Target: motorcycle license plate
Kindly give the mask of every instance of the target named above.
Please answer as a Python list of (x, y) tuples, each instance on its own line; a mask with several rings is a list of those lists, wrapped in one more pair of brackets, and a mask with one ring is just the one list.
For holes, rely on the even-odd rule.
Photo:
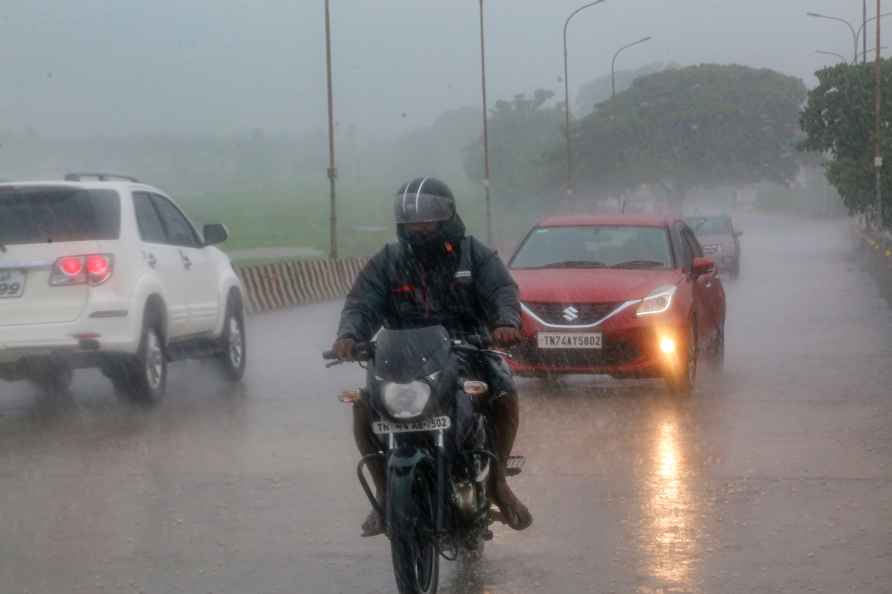
[(377, 421), (373, 423), (373, 432), (378, 435), (397, 433), (426, 432), (437, 431), (451, 428), (451, 419), (447, 416), (439, 416), (416, 421), (395, 423), (387, 421)]

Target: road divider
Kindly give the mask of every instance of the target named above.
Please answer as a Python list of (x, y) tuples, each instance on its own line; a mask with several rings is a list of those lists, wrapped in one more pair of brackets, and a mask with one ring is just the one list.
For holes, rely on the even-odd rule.
[(361, 258), (333, 260), (285, 260), (273, 263), (250, 265), (233, 265), (236, 272), (241, 279), (245, 296), (246, 311), (250, 314), (286, 308), (298, 305), (325, 301), (343, 297), (348, 293), (354, 280), (368, 260)]

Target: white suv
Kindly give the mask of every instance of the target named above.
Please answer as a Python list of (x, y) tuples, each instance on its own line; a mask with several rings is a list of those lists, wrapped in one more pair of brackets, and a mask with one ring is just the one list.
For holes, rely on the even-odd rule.
[(223, 225), (206, 225), (201, 235), (167, 194), (131, 178), (101, 174), (69, 174), (64, 181), (0, 183), (0, 380), (31, 380), (52, 391), (67, 389), (74, 368), (97, 367), (112, 381), (118, 392), (143, 401), (156, 401), (166, 390), (168, 361), (209, 356), (218, 359), (226, 379), (240, 381), (247, 361), (241, 284), (226, 255), (213, 246), (227, 240), (228, 233)]

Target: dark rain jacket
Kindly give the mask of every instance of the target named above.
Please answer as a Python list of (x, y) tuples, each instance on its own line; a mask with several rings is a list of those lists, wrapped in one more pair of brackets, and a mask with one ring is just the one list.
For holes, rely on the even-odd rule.
[(341, 318), (337, 337), (369, 341), (380, 328), (401, 329), (441, 324), (455, 337), (471, 335), (488, 336), (490, 329), (498, 327), (520, 327), (520, 305), (517, 286), (498, 255), (473, 237), (465, 236), (458, 241), (447, 244), (447, 248), (427, 267), (409, 251), (413, 249), (405, 242), (389, 244), (374, 256), (357, 278), (347, 299)]

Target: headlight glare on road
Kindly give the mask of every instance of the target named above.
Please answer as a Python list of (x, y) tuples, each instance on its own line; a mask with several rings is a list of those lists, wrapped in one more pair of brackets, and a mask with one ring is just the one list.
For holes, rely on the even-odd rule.
[(637, 316), (642, 316), (660, 314), (668, 311), (672, 304), (672, 301), (677, 289), (675, 286), (664, 286), (655, 290), (643, 299), (636, 312)]
[(431, 388), (426, 382), (415, 381), (408, 384), (388, 383), (383, 386), (383, 398), (384, 404), (389, 414), (396, 419), (409, 419), (421, 416), (430, 398)]

